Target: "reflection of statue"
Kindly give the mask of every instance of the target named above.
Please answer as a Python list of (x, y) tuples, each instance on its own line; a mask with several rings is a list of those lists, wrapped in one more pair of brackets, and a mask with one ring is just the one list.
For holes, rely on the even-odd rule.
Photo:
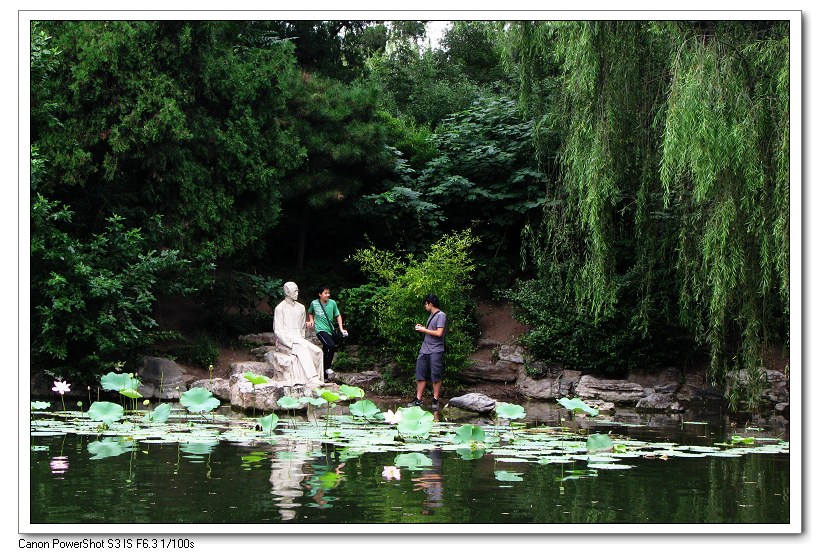
[(292, 281), (284, 284), (285, 299), (277, 305), (274, 311), (273, 329), (277, 340), (276, 345), (279, 350), (291, 354), (293, 374), (290, 379), (295, 383), (302, 383), (310, 385), (319, 385), (323, 383), (323, 352), (319, 347), (305, 339), (306, 312), (304, 306), (296, 301), (298, 294), (298, 287)]

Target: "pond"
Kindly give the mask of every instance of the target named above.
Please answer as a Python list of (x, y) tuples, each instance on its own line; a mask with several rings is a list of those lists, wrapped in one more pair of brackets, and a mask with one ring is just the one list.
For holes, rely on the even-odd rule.
[[(103, 428), (80, 412), (32, 411), (30, 479), (31, 524), (168, 523), (238, 524), (359, 523), (536, 523), (555, 524), (790, 523), (790, 463), (787, 425), (735, 422), (724, 416), (698, 420), (687, 417), (645, 416), (627, 411), (608, 416), (570, 418), (568, 412), (550, 404), (524, 404), (528, 416), (522, 422), (473, 417), (453, 422), (440, 415), (428, 437), (398, 440), (396, 425), (353, 417), (341, 403), (326, 419), (326, 409), (313, 409), (302, 415), (283, 414), (274, 430), (257, 428), (257, 419), (222, 408), (212, 414), (192, 416), (175, 404), (167, 424), (148, 423), (134, 417)], [(586, 441), (590, 434), (608, 435), (612, 448), (605, 452), (589, 452)], [(456, 432), (466, 424), (479, 426), (484, 440), (457, 441)], [(378, 399), (380, 410), (395, 409), (399, 400)]]

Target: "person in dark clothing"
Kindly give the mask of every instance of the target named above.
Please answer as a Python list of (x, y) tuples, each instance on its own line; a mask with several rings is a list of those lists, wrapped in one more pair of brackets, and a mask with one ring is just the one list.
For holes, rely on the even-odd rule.
[(423, 301), (424, 308), (429, 314), (426, 325), (418, 323), (414, 326), (416, 331), (423, 334), (424, 338), (420, 349), (416, 364), (416, 372), (417, 386), (416, 397), (408, 406), (422, 406), (422, 397), (428, 380), (432, 382), (433, 400), (431, 406), (432, 410), (438, 410), (444, 361), (446, 325), (446, 314), (439, 308), (440, 300), (435, 294), (428, 294)]

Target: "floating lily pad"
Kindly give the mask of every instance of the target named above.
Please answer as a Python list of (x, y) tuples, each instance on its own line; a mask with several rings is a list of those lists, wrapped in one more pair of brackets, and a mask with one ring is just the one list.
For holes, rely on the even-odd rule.
[(31, 410), (45, 410), (49, 408), (51, 404), (50, 402), (36, 401), (31, 401)]
[(107, 437), (99, 441), (92, 442), (87, 445), (87, 449), (92, 455), (90, 459), (96, 460), (120, 455), (133, 449), (134, 445), (133, 441), (125, 440), (119, 437)]
[(102, 422), (107, 425), (110, 425), (119, 420), (123, 417), (124, 411), (123, 407), (118, 404), (105, 401), (99, 401), (93, 403), (86, 414), (93, 420)]
[(417, 452), (400, 454), (394, 459), (394, 466), (399, 467), (405, 467), (412, 470), (433, 466), (433, 460), (424, 454)]
[(521, 473), (517, 472), (513, 472), (501, 470), (495, 471), (495, 476), (496, 480), (500, 481), (509, 482), (520, 482), (524, 480)]

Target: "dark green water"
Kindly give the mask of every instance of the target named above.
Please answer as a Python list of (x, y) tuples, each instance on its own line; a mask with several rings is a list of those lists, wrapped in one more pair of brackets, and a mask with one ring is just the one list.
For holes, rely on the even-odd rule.
[[(627, 462), (635, 467), (627, 470), (598, 470), (594, 477), (566, 479), (587, 466), (583, 461), (561, 464), (514, 463), (486, 455), (476, 460), (463, 460), (454, 451), (426, 450), (434, 466), (423, 469), (400, 468), (397, 480), (384, 475), (386, 466), (394, 466), (395, 452), (368, 453), (345, 460), (330, 445), (281, 442), (248, 447), (223, 442), (201, 453), (185, 451), (185, 445), (138, 443), (133, 451), (101, 459), (93, 459), (86, 445), (97, 438), (71, 435), (32, 438), (31, 470), (31, 523), (257, 523), (572, 523), (617, 524), (640, 523), (789, 523), (789, 454), (749, 454), (735, 458), (633, 458)], [(664, 430), (692, 444), (711, 441), (708, 430), (682, 437), (679, 427)], [(520, 481), (499, 481), (498, 470), (518, 473)], [(641, 428), (636, 434), (658, 434), (658, 429)]]

